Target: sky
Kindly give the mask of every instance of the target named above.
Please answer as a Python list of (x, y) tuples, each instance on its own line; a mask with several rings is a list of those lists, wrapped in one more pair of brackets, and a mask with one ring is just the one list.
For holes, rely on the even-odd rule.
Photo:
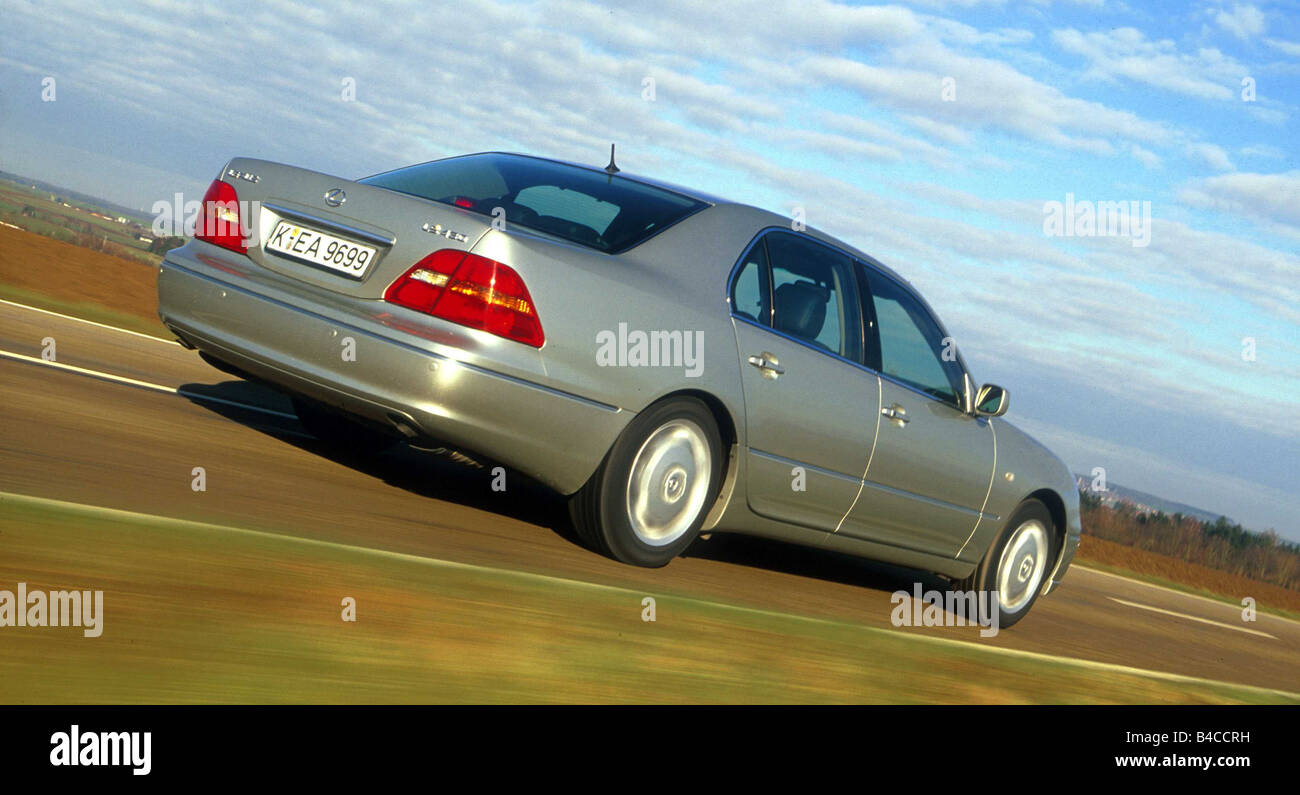
[[(621, 168), (795, 216), (870, 253), (912, 281), (938, 311), (979, 381), (1003, 384), (1011, 394), (1010, 420), (1052, 448), (1073, 470), (1176, 500), (1300, 541), (1300, 2), (936, 2), (875, 6), (815, 0), (587, 4), (579, 2), (355, 3), (82, 3), (0, 0), (0, 168), (147, 210), (179, 192), (196, 199), (230, 156), (261, 157), (352, 178), (453, 154), (506, 149), (604, 166), (613, 141)], [(1085, 209), (1129, 210), (1131, 226), (1085, 223)]]

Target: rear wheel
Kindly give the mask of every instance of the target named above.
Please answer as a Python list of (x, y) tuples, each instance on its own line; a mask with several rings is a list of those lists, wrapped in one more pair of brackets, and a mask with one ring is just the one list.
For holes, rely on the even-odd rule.
[(350, 418), (319, 403), (300, 396), (293, 396), (292, 403), (300, 422), (309, 433), (342, 452), (359, 455), (375, 455), (393, 446), (399, 440), (396, 436), (385, 433), (381, 430)]
[(972, 575), (960, 584), (960, 589), (994, 593), (999, 601), (999, 626), (1003, 628), (1011, 626), (1027, 614), (1039, 595), (1054, 559), (1055, 538), (1053, 521), (1047, 507), (1034, 498), (1024, 502), (1016, 509)]
[(570, 513), (579, 536), (589, 546), (626, 563), (650, 567), (663, 566), (693, 543), (719, 491), (721, 478), (721, 440), (714, 417), (704, 404), (693, 398), (675, 398), (651, 407), (636, 417), (622, 433), (591, 480), (570, 500)]

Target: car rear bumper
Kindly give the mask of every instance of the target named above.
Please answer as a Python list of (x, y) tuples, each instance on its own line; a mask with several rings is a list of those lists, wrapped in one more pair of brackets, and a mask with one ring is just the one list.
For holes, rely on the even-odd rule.
[(248, 282), (238, 269), (223, 269), (220, 257), (190, 256), (184, 248), (169, 253), (158, 272), (159, 317), (168, 328), (198, 349), (257, 378), (393, 428), (407, 436), (427, 437), (498, 460), (563, 493), (573, 493), (587, 480), (634, 413), (456, 358), (455, 350), (417, 338), (402, 340), (395, 329), (378, 330), (364, 317), (350, 317), (325, 305), (306, 304), (297, 296), (278, 294), (272, 284)]

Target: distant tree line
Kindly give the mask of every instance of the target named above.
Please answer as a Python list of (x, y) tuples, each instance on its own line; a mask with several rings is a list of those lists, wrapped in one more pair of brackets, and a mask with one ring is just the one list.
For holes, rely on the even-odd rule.
[(183, 237), (169, 236), (155, 239), (149, 244), (148, 251), (152, 253), (164, 254), (173, 249), (184, 245), (187, 239)]
[(1094, 492), (1080, 490), (1081, 515), (1084, 532), (1104, 539), (1294, 590), (1300, 590), (1300, 544), (1280, 539), (1274, 531), (1257, 532), (1249, 530), (1223, 516), (1210, 523), (1179, 513), (1138, 513), (1132, 505), (1120, 503), (1113, 507), (1106, 506)]

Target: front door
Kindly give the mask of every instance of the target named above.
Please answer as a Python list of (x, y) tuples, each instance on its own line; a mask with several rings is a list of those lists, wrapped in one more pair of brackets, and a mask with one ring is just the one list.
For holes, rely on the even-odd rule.
[(926, 307), (903, 285), (867, 266), (865, 270), (875, 318), (867, 325), (878, 341), (881, 376), (880, 430), (861, 494), (839, 531), (847, 535), (950, 557), (955, 556), (976, 526), (988, 494), (995, 463), (993, 433), (987, 420), (965, 413), (965, 374), (951, 341)]

